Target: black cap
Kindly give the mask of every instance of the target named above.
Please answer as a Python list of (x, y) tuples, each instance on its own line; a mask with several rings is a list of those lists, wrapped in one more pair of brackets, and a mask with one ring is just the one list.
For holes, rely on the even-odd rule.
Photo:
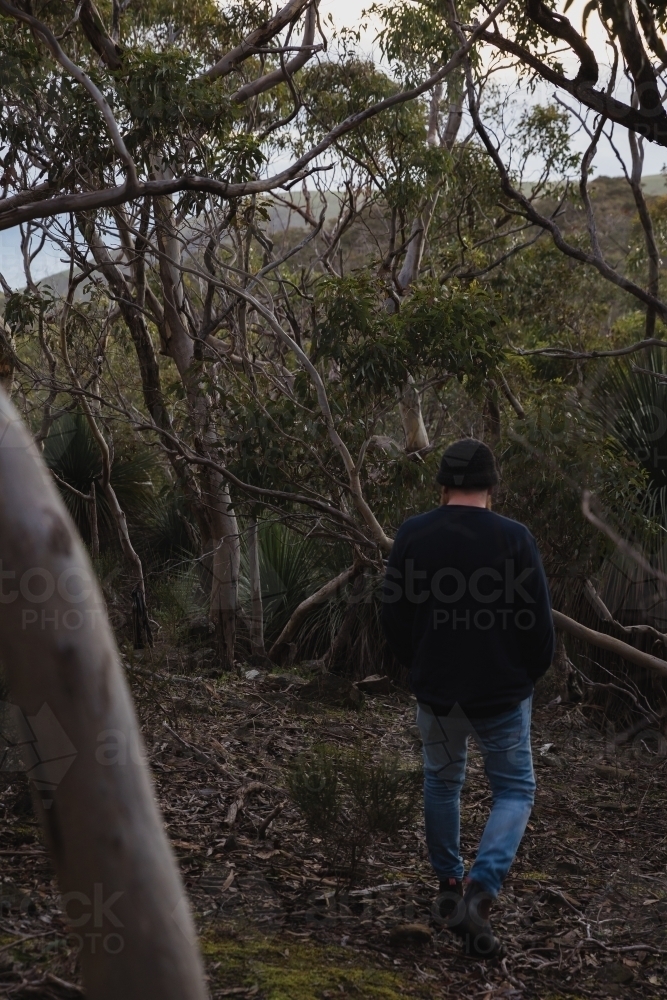
[(487, 445), (477, 439), (470, 438), (457, 441), (448, 447), (443, 455), (436, 481), (445, 487), (457, 487), (463, 489), (489, 488), (498, 483), (498, 473), (494, 454)]

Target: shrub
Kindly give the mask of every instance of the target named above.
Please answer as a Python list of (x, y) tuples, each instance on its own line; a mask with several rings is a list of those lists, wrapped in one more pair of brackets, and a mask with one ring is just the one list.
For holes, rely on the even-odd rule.
[(388, 755), (372, 760), (359, 747), (344, 752), (322, 743), (309, 753), (297, 759), (288, 777), (288, 786), (293, 799), (303, 814), (309, 829), (320, 837), (333, 868), (340, 875), (345, 869), (352, 882), (360, 859), (373, 841), (381, 837), (392, 838), (414, 818), (421, 796), (421, 768), (405, 768), (399, 756)]
[(339, 787), (337, 761), (333, 749), (324, 745), (318, 745), (313, 752), (298, 759), (288, 778), (288, 786), (293, 799), (303, 814), (309, 829), (314, 833), (325, 836), (334, 829), (340, 818), (342, 804)]

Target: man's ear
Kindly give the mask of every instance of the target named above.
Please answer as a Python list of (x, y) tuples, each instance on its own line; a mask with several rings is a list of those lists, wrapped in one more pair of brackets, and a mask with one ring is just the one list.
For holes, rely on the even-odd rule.
[(441, 491), (441, 505), (447, 505), (449, 498), (449, 492), (446, 486), (442, 486)]
[(491, 510), (492, 508), (492, 502), (493, 498), (491, 489), (487, 493), (486, 509)]

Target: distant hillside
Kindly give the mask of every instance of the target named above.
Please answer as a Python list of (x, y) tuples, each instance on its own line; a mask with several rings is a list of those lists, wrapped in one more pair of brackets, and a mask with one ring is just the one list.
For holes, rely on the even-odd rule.
[[(602, 223), (602, 229), (613, 230), (620, 220), (623, 237), (627, 237), (631, 218), (636, 211), (630, 189), (623, 177), (598, 176), (591, 181), (591, 194), (598, 210), (607, 217)], [(11, 287), (19, 288), (24, 286), (19, 230), (10, 230), (0, 234), (0, 269)], [(62, 251), (48, 244), (35, 261), (34, 274), (41, 284), (47, 279), (56, 294), (66, 289), (67, 269), (63, 269)], [(308, 208), (313, 217), (318, 219), (324, 207), (326, 221), (330, 224), (337, 215), (340, 205), (339, 198), (331, 194), (325, 206), (322, 197), (316, 192), (311, 193), (308, 207), (302, 192), (292, 192), (291, 199), (301, 208)], [(275, 203), (270, 213), (269, 229), (275, 233), (288, 229), (306, 227), (306, 222), (298, 211), (294, 211), (279, 203)], [(648, 198), (667, 195), (667, 175), (662, 173), (644, 176), (642, 186)], [(532, 186), (531, 182), (525, 182), (522, 186), (524, 193), (529, 194)], [(576, 178), (571, 179), (576, 186)]]
[(652, 196), (657, 196), (667, 194), (667, 175), (663, 174), (649, 175), (643, 178), (642, 186), (646, 194)]

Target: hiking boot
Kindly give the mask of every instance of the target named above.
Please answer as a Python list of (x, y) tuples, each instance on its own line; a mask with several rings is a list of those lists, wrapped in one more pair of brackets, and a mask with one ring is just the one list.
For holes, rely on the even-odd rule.
[(436, 917), (445, 922), (448, 927), (450, 920), (459, 921), (463, 914), (463, 885), (461, 879), (453, 878), (439, 880), (439, 892), (434, 904), (434, 909)]
[(449, 929), (463, 939), (464, 953), (471, 957), (486, 959), (501, 957), (504, 948), (494, 934), (489, 919), (493, 896), (476, 881), (469, 881), (466, 888), (461, 909), (461, 916), (459, 920), (451, 919), (448, 923)]

